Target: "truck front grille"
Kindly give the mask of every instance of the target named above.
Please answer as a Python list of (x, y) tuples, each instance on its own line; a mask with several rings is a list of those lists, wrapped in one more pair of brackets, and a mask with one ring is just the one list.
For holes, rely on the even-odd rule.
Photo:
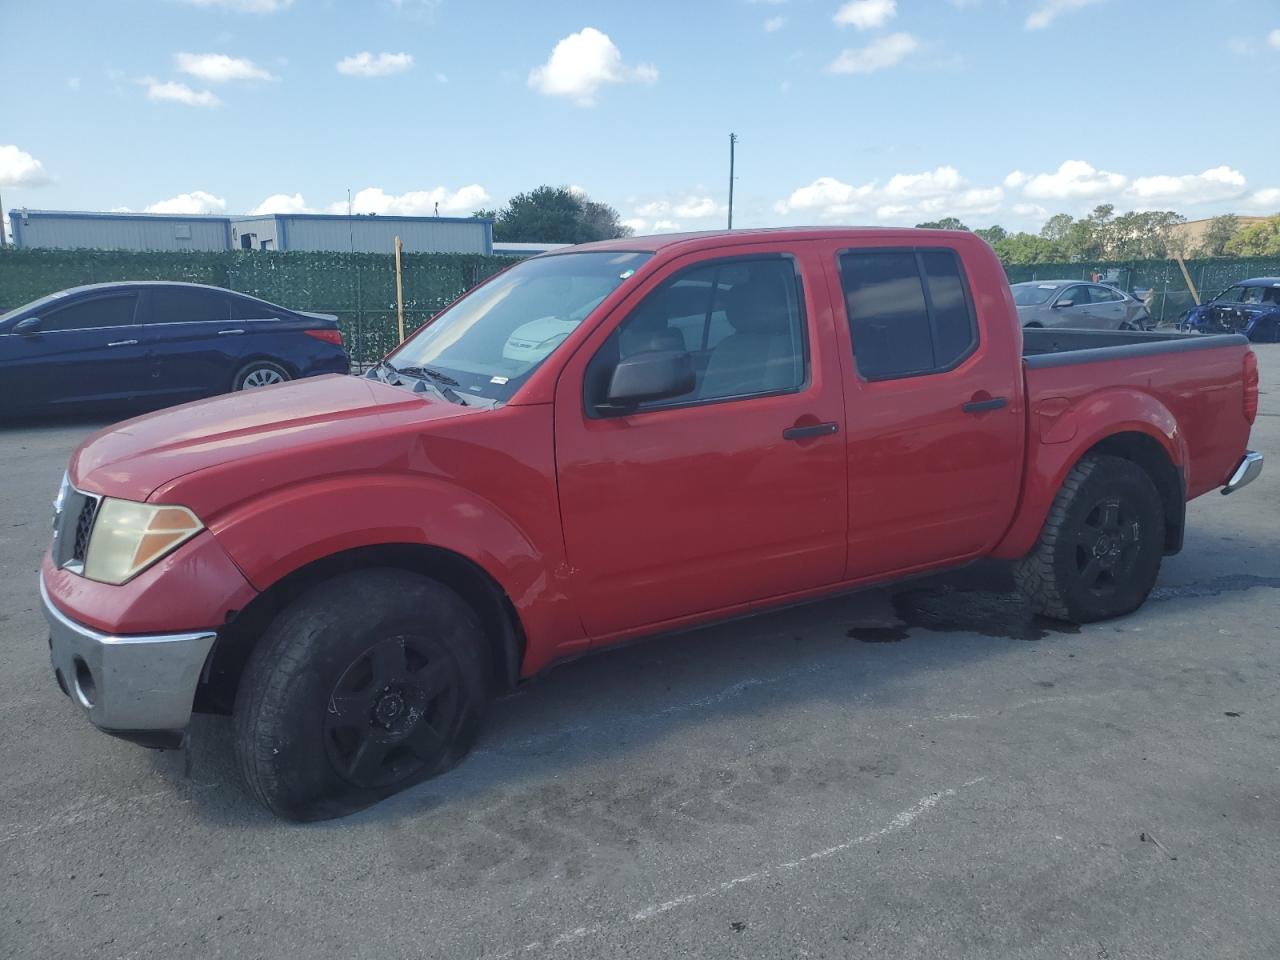
[(100, 502), (99, 497), (70, 488), (67, 492), (61, 510), (55, 519), (53, 558), (56, 565), (78, 573), (83, 565), (93, 525)]

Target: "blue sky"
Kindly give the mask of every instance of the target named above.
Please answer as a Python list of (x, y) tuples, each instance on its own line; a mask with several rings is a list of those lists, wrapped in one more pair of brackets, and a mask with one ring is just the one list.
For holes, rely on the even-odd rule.
[(464, 214), (543, 183), (572, 184), (613, 205), (641, 232), (720, 226), (727, 195), (727, 133), (740, 135), (734, 222), (741, 226), (823, 222), (908, 224), (955, 214), (972, 226), (1036, 227), (1051, 212), (1083, 213), (1101, 201), (1123, 208), (1174, 208), (1191, 217), (1280, 211), (1280, 134), (1275, 99), (1280, 72), (1280, 4), (1270, 0), (627, 0), (0, 0), (0, 34), (5, 37), (6, 81), (0, 88), (0, 188), (6, 208), (174, 210), (196, 212), (345, 209), (348, 188), (363, 212)]

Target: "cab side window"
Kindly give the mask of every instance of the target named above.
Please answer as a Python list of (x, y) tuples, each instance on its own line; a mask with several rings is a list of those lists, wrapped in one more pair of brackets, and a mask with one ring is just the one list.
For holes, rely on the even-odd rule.
[(651, 292), (623, 321), (588, 365), (586, 378), (588, 406), (603, 402), (613, 368), (620, 361), (646, 351), (682, 351), (691, 355), (696, 376), (695, 389), (679, 397), (642, 404), (640, 410), (795, 391), (805, 384), (807, 363), (805, 324), (796, 267), (790, 258), (779, 255), (715, 261), (682, 271)]
[(133, 323), (137, 298), (136, 293), (125, 295), (100, 297), (82, 301), (42, 313), (40, 330), (45, 331), (60, 331), (125, 326)]
[(949, 250), (890, 250), (845, 253), (840, 256), (840, 270), (856, 366), (863, 379), (874, 381), (940, 372), (953, 368), (976, 348), (979, 336), (967, 282), (956, 254)]

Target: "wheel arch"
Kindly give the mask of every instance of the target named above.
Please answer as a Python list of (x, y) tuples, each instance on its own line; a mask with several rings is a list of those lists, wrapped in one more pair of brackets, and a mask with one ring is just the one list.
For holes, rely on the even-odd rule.
[[(1028, 448), (1028, 461), (1024, 475), (1024, 495), (1014, 522), (991, 554), (1000, 559), (1019, 559), (1033, 549), (1054, 500), (1068, 474), (1086, 455), (1102, 453), (1130, 460), (1149, 473), (1160, 494), (1166, 522), (1165, 555), (1175, 554), (1181, 550), (1185, 528), (1187, 452), (1174, 418), (1166, 409), (1116, 391), (1118, 419), (1082, 436), (1068, 414), (1036, 443), (1034, 437)], [(1045, 439), (1060, 434), (1062, 439)]]
[(1186, 498), (1184, 477), (1163, 445), (1147, 432), (1125, 431), (1107, 436), (1090, 447), (1079, 459), (1095, 454), (1110, 455), (1133, 462), (1149, 476), (1159, 493), (1165, 518), (1165, 555), (1171, 555), (1181, 551), (1185, 529)]
[(360, 546), (344, 550), (314, 560), (285, 575), (262, 591), (221, 629), (205, 670), (196, 700), (196, 709), (203, 712), (225, 713), (231, 710), (244, 666), (266, 628), (278, 613), (308, 590), (340, 574), (362, 569), (389, 568), (407, 570), (436, 580), (458, 593), (477, 615), (489, 645), (492, 684), (497, 692), (509, 690), (518, 683), (526, 645), (525, 633), (519, 615), (505, 590), (488, 572), (467, 557), (441, 546), (404, 542)]

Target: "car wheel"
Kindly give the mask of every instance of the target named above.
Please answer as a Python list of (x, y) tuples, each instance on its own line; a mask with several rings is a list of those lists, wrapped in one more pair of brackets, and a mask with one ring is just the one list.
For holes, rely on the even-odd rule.
[(1160, 496), (1149, 475), (1133, 462), (1113, 456), (1091, 455), (1082, 459), (1069, 473), (1053, 503), (1039, 539), (1031, 553), (1015, 565), (1015, 582), (1037, 613), (1067, 622), (1085, 623), (1128, 614), (1141, 606), (1154, 586), (1163, 555), (1165, 526)]
[(284, 367), (277, 363), (265, 360), (256, 360), (247, 364), (238, 371), (233, 381), (232, 391), (239, 391), (283, 383), (293, 379), (289, 372)]
[(432, 579), (399, 569), (373, 569), (343, 574), (319, 585), (290, 605), (273, 622), (250, 657), (241, 680), (234, 710), (235, 748), (240, 769), (251, 794), (272, 812), (289, 820), (306, 821), (343, 816), (450, 768), (467, 753), (478, 731), (489, 699), (485, 638), (474, 612), (456, 593)]

